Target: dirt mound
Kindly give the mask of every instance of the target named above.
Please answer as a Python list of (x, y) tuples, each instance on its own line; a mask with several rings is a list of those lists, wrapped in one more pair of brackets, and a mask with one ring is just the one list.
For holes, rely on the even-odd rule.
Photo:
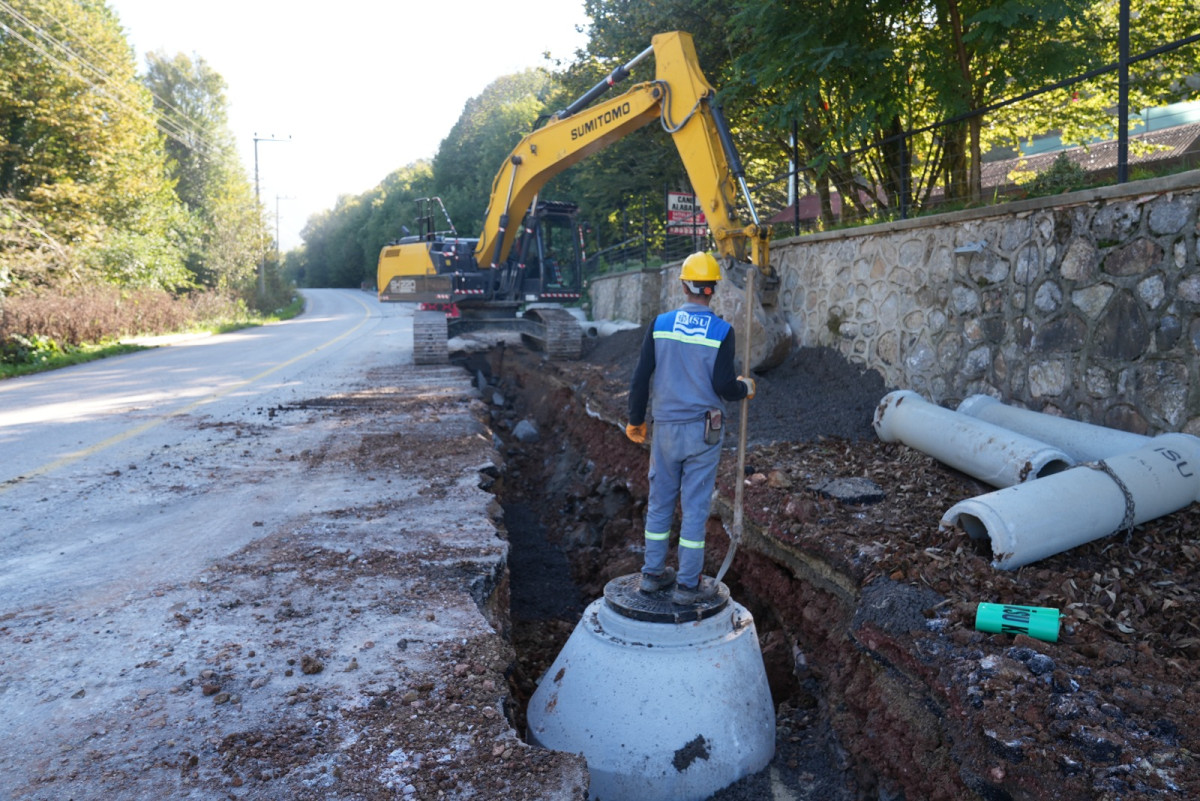
[[(748, 440), (752, 444), (810, 441), (825, 437), (834, 437), (853, 441), (875, 436), (870, 422), (879, 400), (890, 391), (879, 373), (853, 364), (832, 348), (806, 347), (794, 350), (784, 363), (766, 372), (754, 374), (759, 392), (750, 404)], [(645, 333), (645, 327), (617, 332), (609, 336), (585, 340), (582, 360), (603, 370), (612, 382), (629, 384)]]

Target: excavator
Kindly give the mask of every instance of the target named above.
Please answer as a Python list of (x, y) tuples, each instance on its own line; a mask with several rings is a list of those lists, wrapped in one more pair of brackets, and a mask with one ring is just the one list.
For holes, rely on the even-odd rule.
[[(523, 137), (496, 174), (479, 238), (464, 241), (451, 229), (434, 231), (433, 214), (425, 214), (421, 232), (384, 247), (378, 262), (377, 283), (380, 301), (408, 301), (422, 304), (414, 316), (414, 361), (418, 364), (447, 362), (449, 335), (484, 328), (504, 327), (517, 331), (553, 358), (579, 358), (583, 330), (562, 304), (582, 298), (582, 240), (572, 204), (539, 200), (538, 194), (547, 181), (579, 161), (657, 119), (674, 141), (708, 225), (725, 271), (741, 287), (748, 268), (761, 272), (754, 316), (762, 325), (754, 334), (758, 342), (751, 367), (762, 369), (780, 363), (790, 347), (790, 335), (774, 311), (780, 281), (769, 261), (770, 227), (760, 223), (728, 125), (715, 99), (716, 92), (701, 72), (691, 34), (678, 31), (653, 36), (651, 46), (617, 69), (541, 127)], [(598, 100), (650, 55), (655, 58), (656, 79), (637, 84), (618, 96)], [(735, 208), (739, 189), (748, 219), (744, 222)]]

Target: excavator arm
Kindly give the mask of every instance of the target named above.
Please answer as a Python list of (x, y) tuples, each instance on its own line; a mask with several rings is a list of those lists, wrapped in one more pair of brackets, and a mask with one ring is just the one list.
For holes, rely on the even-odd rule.
[[(769, 280), (775, 277), (769, 262), (770, 228), (759, 223), (729, 130), (714, 100), (715, 92), (700, 69), (691, 35), (680, 31), (655, 35), (651, 47), (612, 74), (541, 128), (525, 136), (509, 156), (494, 180), (489, 205), (475, 255), (480, 268), (496, 267), (506, 260), (518, 225), (547, 181), (572, 165), (656, 119), (671, 134), (714, 237), (718, 252), (727, 259), (753, 263)], [(656, 80), (635, 85), (619, 96), (592, 103), (626, 75), (635, 64), (653, 52), (656, 64)], [(734, 199), (740, 187), (751, 220), (742, 222), (736, 212)]]

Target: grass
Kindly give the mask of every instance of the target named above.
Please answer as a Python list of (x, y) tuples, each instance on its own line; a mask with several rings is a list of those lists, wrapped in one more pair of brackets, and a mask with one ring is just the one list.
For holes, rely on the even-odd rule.
[(0, 380), (27, 374), (42, 372), (123, 354), (148, 349), (144, 346), (126, 343), (108, 343), (106, 344), (88, 345), (51, 352), (40, 351), (34, 356), (32, 361), (16, 364), (0, 362)]

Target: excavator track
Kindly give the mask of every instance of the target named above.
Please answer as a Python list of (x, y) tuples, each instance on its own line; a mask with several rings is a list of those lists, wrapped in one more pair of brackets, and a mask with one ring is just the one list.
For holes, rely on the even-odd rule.
[(538, 308), (526, 311), (524, 317), (535, 322), (534, 332), (523, 333), (523, 339), (543, 351), (553, 360), (578, 360), (582, 353), (582, 329), (574, 317), (564, 309), (546, 308)]
[(445, 313), (441, 311), (419, 311), (414, 314), (413, 323), (413, 352), (414, 364), (420, 365), (431, 364), (444, 364), (448, 362), (448, 328)]

